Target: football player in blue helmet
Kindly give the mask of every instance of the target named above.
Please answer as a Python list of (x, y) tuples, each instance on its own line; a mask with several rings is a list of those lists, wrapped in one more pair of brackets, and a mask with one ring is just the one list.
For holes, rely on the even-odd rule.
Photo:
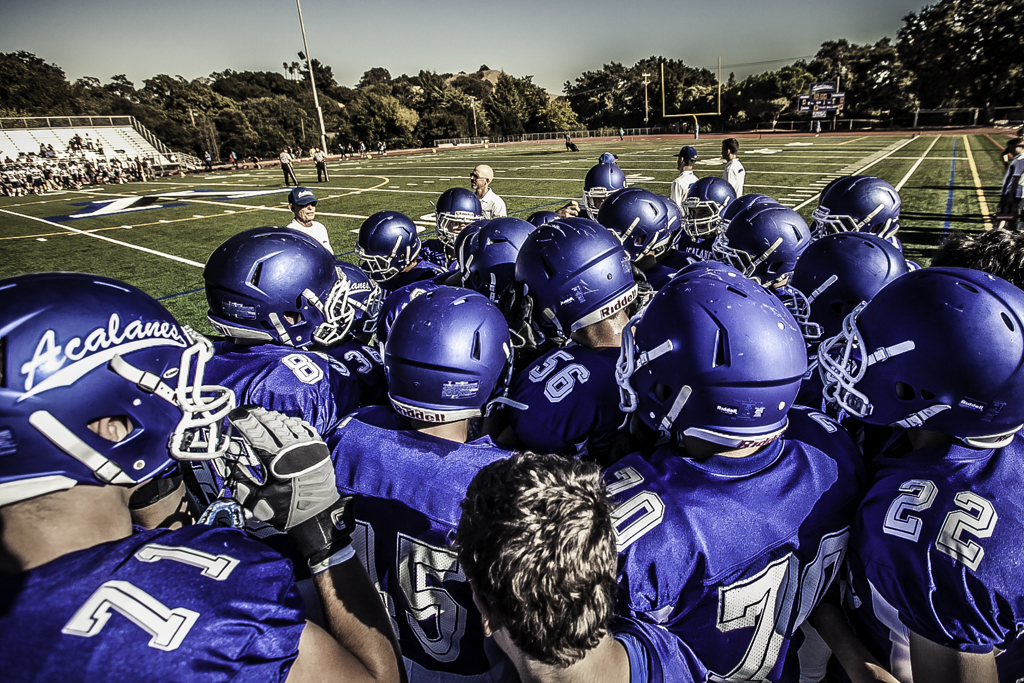
[(507, 216), (480, 222), (480, 227), (469, 236), (459, 254), (463, 286), (483, 294), (496, 304), (500, 301), (507, 287), (514, 282), (516, 258), (523, 243), (536, 228), (525, 220)]
[(254, 404), (304, 419), (323, 435), (330, 433), (343, 416), (363, 403), (361, 384), (341, 362), (311, 348), (337, 345), (347, 339), (355, 326), (368, 325), (379, 306), (379, 292), (366, 276), (352, 267), (340, 269), (326, 250), (310, 248), (316, 244), (308, 237), (284, 228), (257, 228), (237, 234), (220, 245), (209, 258), (204, 271), (210, 321), (228, 339), (215, 343), (216, 353), (206, 370), (216, 381), (234, 390), (241, 404)]
[[(226, 425), (234, 397), (203, 374), (211, 352), (208, 342), (178, 323), (158, 302), (132, 286), (104, 277), (73, 273), (42, 273), (0, 280), (0, 345), (3, 349), (0, 396), (0, 434), (4, 435), (0, 472), (0, 523), (2, 527), (0, 585), (5, 604), (0, 617), (0, 659), (4, 681), (218, 681), (227, 678), (260, 681), (309, 681), (324, 675), (350, 680), (373, 681), (373, 675), (397, 678), (398, 662), (388, 638), (388, 617), (341, 531), (335, 533), (332, 512), (340, 509), (338, 495), (304, 495), (302, 510), (291, 506), (292, 483), (280, 481), (268, 507), (303, 524), (302, 533), (318, 526), (326, 537), (349, 548), (350, 561), (341, 556), (316, 579), (326, 615), (359, 613), (361, 621), (328, 618), (325, 630), (307, 622), (304, 601), (296, 587), (292, 563), (266, 546), (235, 531), (201, 525), (148, 530), (132, 526), (134, 499), (180, 458), (222, 459), (229, 452)], [(310, 542), (301, 547), (320, 553), (326, 546)]]
[(729, 222), (735, 215), (749, 206), (755, 204), (779, 205), (777, 201), (766, 195), (753, 193), (743, 195), (728, 204), (721, 214), (722, 222), (722, 232), (727, 231)]
[[(606, 479), (617, 503), (620, 595), (630, 614), (662, 626), (685, 640), (716, 679), (781, 680), (788, 645), (839, 571), (863, 476), (860, 452), (839, 425), (823, 415), (793, 406), (806, 365), (803, 338), (788, 310), (766, 290), (725, 264), (695, 264), (682, 270), (624, 330), (618, 377), (625, 411), (635, 412), (635, 420), (662, 434), (665, 440), (628, 456), (607, 470)], [(764, 610), (764, 595), (787, 595)]]
[(899, 217), (901, 202), (898, 192), (887, 182), (877, 177), (856, 175), (843, 177), (833, 181), (822, 191), (817, 208), (812, 212), (814, 237), (819, 238), (825, 235), (840, 232), (869, 232), (891, 241), (895, 240), (899, 227)]
[[(656, 257), (669, 249), (674, 236), (669, 227), (669, 212), (663, 197), (643, 188), (629, 188), (615, 194), (603, 203), (598, 215), (599, 223), (613, 232), (620, 240), (636, 266), (655, 289), (664, 284), (673, 271), (667, 267), (660, 266)], [(646, 276), (646, 272), (651, 272), (651, 277)]]
[[(354, 511), (361, 540), (356, 549), (371, 570), (391, 610), (410, 681), (458, 680), (462, 676), (494, 681), (516, 680), (514, 668), (496, 649), (485, 644), (480, 617), (450, 541), (460, 516), (459, 504), (471, 479), (482, 466), (510, 455), (485, 436), (470, 440), (470, 420), (481, 416), (504, 393), (511, 367), (512, 350), (509, 330), (500, 310), (483, 295), (460, 288), (439, 287), (413, 298), (395, 317), (383, 351), (391, 406), (363, 408), (346, 418), (330, 440), (339, 494), (354, 497)], [(425, 608), (408, 586), (416, 573), (429, 566), (431, 592), (440, 602)]]
[(628, 186), (624, 172), (615, 163), (599, 163), (590, 169), (584, 179), (583, 200), (584, 209), (588, 218), (596, 221), (601, 206), (607, 199)]
[(656, 254), (656, 258), (661, 265), (669, 268), (672, 274), (691, 264), (700, 260), (696, 256), (685, 249), (684, 245), (689, 243), (689, 238), (683, 227), (684, 214), (679, 205), (668, 197), (661, 196), (667, 209), (667, 220), (668, 228), (672, 236), (670, 243)]
[(718, 236), (713, 249), (717, 260), (731, 265), (748, 277), (767, 287), (778, 288), (787, 283), (800, 256), (811, 243), (810, 231), (804, 219), (795, 211), (777, 204), (755, 204), (737, 213), (730, 222), (727, 230)]
[(563, 219), (541, 226), (525, 241), (516, 264), (516, 277), (532, 299), (534, 314), (557, 328), (571, 343), (561, 348), (552, 349), (517, 373), (508, 396), (523, 408), (507, 411), (512, 434), (503, 435), (503, 441), (513, 435), (518, 443), (530, 449), (570, 456), (587, 456), (602, 463), (608, 461), (615, 433), (624, 420), (619, 410), (615, 368), (623, 328), (628, 321), (627, 312), (639, 293), (627, 254), (621, 243), (607, 229), (586, 219)]
[(1014, 680), (1024, 672), (1021, 645), (1014, 625), (1024, 620), (1024, 587), (1015, 568), (1024, 539), (1024, 514), (1008, 492), (1021, 488), (1020, 464), (1024, 449), (1024, 292), (995, 276), (970, 269), (931, 267), (900, 276), (848, 315), (840, 334), (820, 344), (819, 355), (826, 396), (864, 423), (893, 428), (885, 444), (864, 454), (871, 459), (872, 478), (852, 529), (848, 558), (849, 584), (846, 607), (857, 633), (874, 657), (899, 676), (934, 681)]
[(415, 298), (442, 285), (429, 281), (410, 283), (396, 290), (388, 295), (383, 301), (377, 321), (375, 333), (375, 340), (380, 354), (382, 354), (392, 325), (400, 312)]
[[(483, 617), (485, 632), (508, 654), (525, 681), (553, 682), (572, 680), (603, 681), (609, 683), (693, 683), (707, 680), (707, 673), (687, 645), (662, 628), (630, 617), (615, 616), (616, 536), (612, 502), (597, 465), (559, 456), (526, 452), (485, 466), (474, 478), (467, 491), (454, 543)], [(528, 580), (524, 577), (557, 577), (557, 580)]]
[(330, 346), (315, 346), (312, 350), (328, 355), (349, 371), (349, 376), (356, 378), (360, 385), (360, 405), (375, 405), (387, 403), (386, 384), (381, 357), (376, 348), (369, 346), (378, 326), (378, 318), (381, 313), (385, 292), (358, 267), (343, 261), (336, 261), (336, 270), (346, 296), (341, 308), (352, 317), (342, 341)]
[(844, 319), (858, 305), (873, 298), (885, 285), (909, 271), (906, 261), (898, 249), (882, 238), (868, 233), (845, 232), (829, 235), (811, 243), (797, 262), (790, 284), (795, 295), (793, 299), (801, 309), (793, 315), (803, 321), (802, 326), (808, 345), (809, 367), (802, 386), (799, 401), (802, 405), (820, 406), (822, 402), (822, 388), (817, 359), (818, 343), (824, 338), (831, 338), (841, 331)]
[(683, 225), (685, 231), (693, 241), (699, 241), (718, 234), (722, 231), (722, 213), (736, 197), (735, 192), (730, 184), (722, 178), (709, 176), (700, 179), (691, 186), (688, 194), (682, 205), (684, 216)]
[(476, 221), (483, 219), (483, 212), (479, 198), (471, 190), (464, 188), (450, 188), (442, 193), (435, 205), (436, 237), (424, 243), (424, 258), (442, 267), (451, 269), (455, 261), (454, 249), (456, 236), (467, 226)]
[(420, 258), (421, 244), (415, 224), (405, 215), (396, 211), (381, 211), (372, 215), (364, 221), (360, 227), (355, 249), (361, 267), (388, 292), (411, 282), (432, 278), (444, 271), (441, 267)]

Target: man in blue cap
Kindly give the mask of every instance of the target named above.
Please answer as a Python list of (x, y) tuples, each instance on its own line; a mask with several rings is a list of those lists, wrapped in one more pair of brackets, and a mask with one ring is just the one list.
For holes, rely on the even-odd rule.
[(314, 220), (318, 201), (309, 187), (295, 187), (289, 194), (289, 206), (295, 217), (286, 227), (294, 229), (304, 233), (318, 242), (333, 255), (333, 251), (326, 228), (323, 224)]
[(697, 150), (691, 146), (683, 146), (677, 156), (677, 169), (681, 173), (671, 182), (670, 199), (682, 209), (682, 205), (688, 194), (690, 187), (698, 180), (693, 171), (693, 164), (697, 157)]

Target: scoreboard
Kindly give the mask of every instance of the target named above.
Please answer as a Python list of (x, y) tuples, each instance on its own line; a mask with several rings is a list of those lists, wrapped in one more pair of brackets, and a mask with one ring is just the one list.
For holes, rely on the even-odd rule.
[(809, 94), (802, 94), (798, 96), (798, 108), (800, 112), (812, 112), (812, 118), (823, 118), (827, 112), (837, 112), (844, 109), (845, 101), (845, 92), (837, 92), (835, 82), (823, 82), (821, 83), (812, 83)]

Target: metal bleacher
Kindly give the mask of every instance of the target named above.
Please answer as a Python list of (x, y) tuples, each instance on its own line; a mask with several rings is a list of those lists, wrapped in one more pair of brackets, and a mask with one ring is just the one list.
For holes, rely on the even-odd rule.
[[(9, 157), (15, 160), (21, 155), (39, 155), (41, 146), (52, 146), (59, 160), (73, 156), (89, 159), (112, 158), (131, 158), (150, 159), (155, 166), (162, 168), (198, 168), (202, 165), (199, 159), (191, 155), (173, 151), (143, 126), (134, 117), (120, 116), (116, 117), (34, 117), (0, 118), (0, 161)], [(81, 138), (85, 146), (81, 151), (70, 152), (70, 143), (76, 134)]]

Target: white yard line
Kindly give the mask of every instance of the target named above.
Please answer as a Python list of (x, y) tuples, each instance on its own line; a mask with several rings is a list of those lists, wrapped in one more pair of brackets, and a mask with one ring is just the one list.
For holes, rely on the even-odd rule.
[(78, 234), (107, 242), (182, 263), (199, 268), (203, 268), (205, 264), (200, 263), (176, 256), (137, 245), (131, 244), (93, 233), (74, 228), (40, 218), (10, 211), (0, 208), (0, 212), (39, 222), (51, 226), (66, 230), (72, 233)]

